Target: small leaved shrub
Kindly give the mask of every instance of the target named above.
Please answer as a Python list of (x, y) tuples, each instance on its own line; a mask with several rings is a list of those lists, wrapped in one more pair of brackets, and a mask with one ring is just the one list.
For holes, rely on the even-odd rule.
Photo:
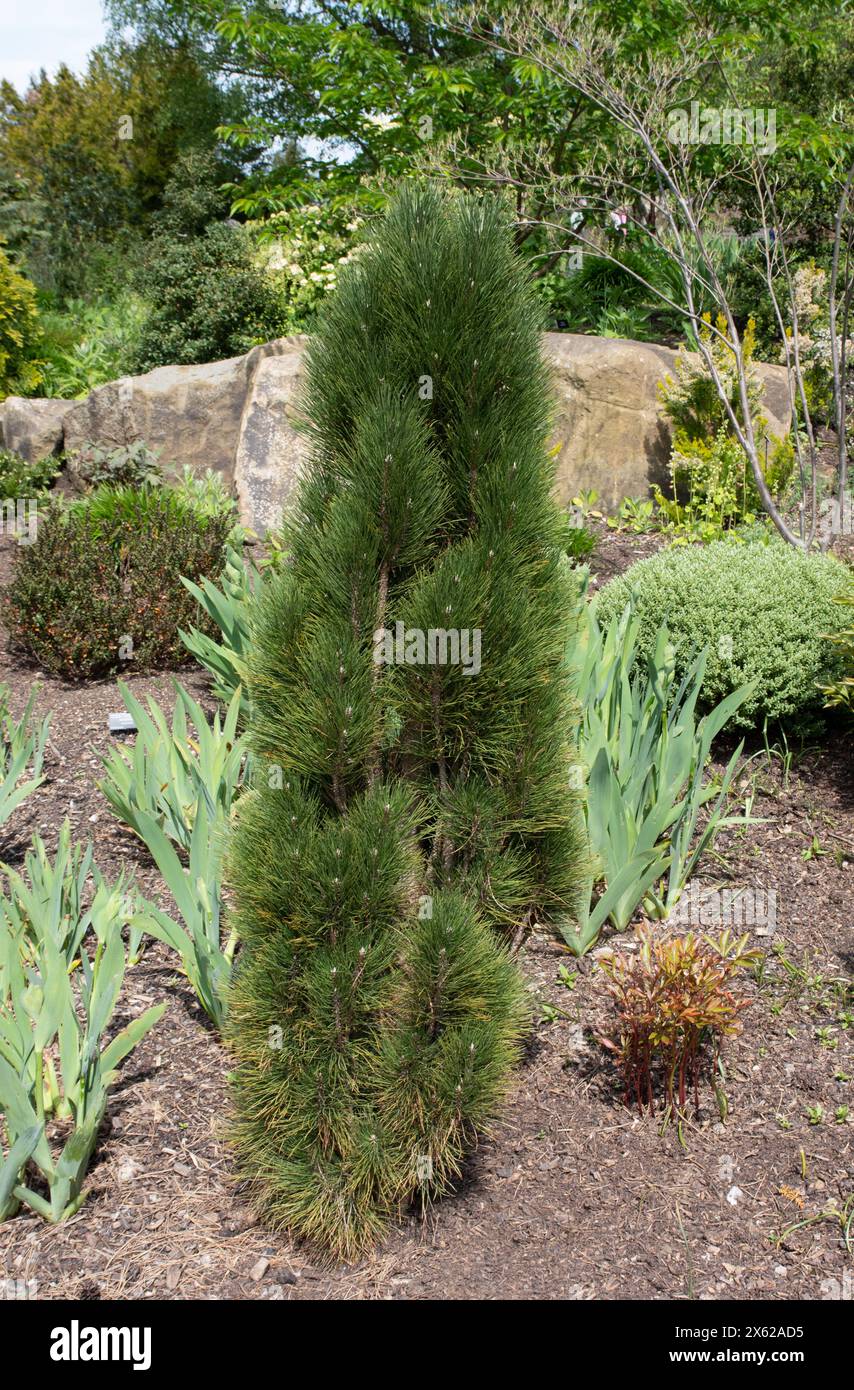
[(117, 670), (150, 670), (177, 665), (190, 659), (178, 630), (205, 623), (193, 597), (181, 581), (183, 575), (195, 580), (220, 573), (230, 524), (228, 518), (203, 515), (165, 489), (102, 489), (67, 509), (54, 505), (40, 518), (36, 543), (19, 549), (6, 603), (11, 642), (49, 672), (72, 680), (105, 676)]
[(667, 549), (640, 561), (606, 585), (594, 600), (594, 613), (601, 625), (607, 624), (632, 599), (640, 625), (636, 660), (643, 662), (652, 654), (661, 623), (666, 621), (675, 650), (678, 675), (684, 675), (697, 651), (709, 647), (701, 695), (702, 706), (709, 708), (746, 682), (755, 682), (754, 691), (733, 715), (733, 725), (748, 727), (776, 720), (808, 721), (822, 706), (817, 682), (834, 680), (842, 660), (822, 634), (839, 631), (845, 620), (835, 596), (846, 582), (846, 567), (831, 555), (807, 554), (782, 542), (758, 543), (726, 539), (704, 546)]
[(268, 274), (256, 262), (252, 240), (244, 228), (223, 223), (211, 223), (200, 236), (184, 237), (162, 234), (152, 239), (138, 275), (138, 288), (153, 306), (142, 331), (135, 367), (141, 373), (163, 364), (207, 362), (242, 354), (254, 345), (280, 335), (283, 315), (280, 296)]
[(5, 448), (0, 448), (0, 499), (33, 499), (43, 496), (49, 489), (59, 470), (58, 459), (49, 456), (30, 464), (22, 457), (13, 451)]
[(717, 941), (693, 935), (663, 939), (641, 930), (638, 952), (604, 955), (600, 962), (617, 1015), (617, 1028), (614, 1037), (600, 1039), (616, 1058), (623, 1075), (625, 1104), (654, 1111), (656, 1092), (661, 1090), (671, 1112), (682, 1111), (691, 1092), (699, 1108), (699, 1084), (705, 1075), (713, 1082), (722, 1113), (727, 1105), (716, 1074), (722, 1040), (739, 1032), (739, 1016), (749, 1002), (732, 987), (738, 971), (753, 963), (759, 952), (747, 950), (747, 935), (735, 941), (727, 930)]

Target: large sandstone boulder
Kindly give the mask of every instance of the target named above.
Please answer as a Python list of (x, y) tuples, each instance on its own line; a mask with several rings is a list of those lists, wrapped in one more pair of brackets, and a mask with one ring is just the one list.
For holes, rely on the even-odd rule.
[[(557, 497), (564, 506), (580, 492), (595, 489), (605, 510), (616, 510), (623, 497), (647, 495), (651, 484), (667, 482), (671, 432), (658, 401), (657, 384), (668, 373), (674, 374), (676, 352), (658, 345), (580, 335), (550, 333), (545, 335), (546, 356), (551, 364), (556, 403), (553, 443), (557, 452)], [(791, 422), (785, 368), (763, 365), (756, 368), (765, 387), (764, 408), (770, 435), (780, 437), (787, 433)]]
[(87, 444), (122, 445), (141, 440), (158, 453), (166, 476), (177, 476), (187, 464), (199, 475), (209, 468), (221, 474), (229, 489), (234, 484), (234, 466), (244, 407), (258, 363), (266, 357), (289, 349), (290, 339), (280, 339), (252, 350), (243, 356), (207, 364), (164, 366), (137, 377), (125, 377), (94, 389), (86, 399), (76, 404), (65, 418), (64, 439), (70, 474), (74, 477), (74, 454)]
[[(75, 452), (88, 443), (122, 445), (142, 439), (156, 451), (167, 474), (179, 474), (187, 464), (199, 475), (212, 468), (237, 495), (242, 522), (258, 533), (278, 524), (283, 510), (290, 504), (305, 456), (306, 444), (296, 428), (305, 338), (296, 335), (259, 346), (244, 356), (208, 364), (162, 367), (138, 377), (128, 377), (97, 388), (83, 402), (7, 399), (1, 413), (5, 443), (32, 459), (65, 446), (73, 483)], [(658, 400), (657, 383), (675, 368), (676, 352), (655, 345), (578, 335), (546, 333), (544, 346), (552, 371), (556, 407), (552, 442), (557, 454), (556, 498), (566, 506), (578, 492), (596, 489), (604, 509), (615, 510), (625, 496), (644, 496), (652, 483), (666, 481), (671, 437)], [(783, 367), (760, 366), (770, 435), (782, 436), (790, 427), (790, 411)]]
[(64, 422), (78, 402), (68, 400), (47, 398), (24, 398), (9, 395), (0, 406), (0, 444), (20, 455), (30, 464), (61, 451), (63, 444)]
[(291, 501), (306, 453), (305, 441), (295, 428), (299, 413), (298, 402), (302, 376), (302, 341), (290, 340), (292, 348), (259, 361), (245, 402), (237, 447), (234, 473), (236, 493), (242, 522), (260, 535), (278, 524)]

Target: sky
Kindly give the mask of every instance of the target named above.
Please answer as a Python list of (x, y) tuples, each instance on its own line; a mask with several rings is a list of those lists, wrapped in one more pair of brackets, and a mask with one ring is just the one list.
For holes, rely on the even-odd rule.
[(44, 67), (51, 76), (63, 61), (74, 71), (82, 71), (91, 50), (103, 40), (106, 30), (102, 9), (102, 0), (0, 0), (0, 79), (8, 79), (20, 91), (25, 90), (29, 77)]

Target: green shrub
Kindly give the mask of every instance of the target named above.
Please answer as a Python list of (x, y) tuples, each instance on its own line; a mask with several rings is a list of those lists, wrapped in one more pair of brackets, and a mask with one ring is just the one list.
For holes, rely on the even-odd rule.
[[(673, 424), (673, 444), (670, 461), (671, 497), (654, 488), (656, 505), (666, 529), (686, 540), (711, 540), (720, 538), (725, 530), (750, 523), (764, 513), (761, 499), (745, 454), (734, 435), (724, 407), (701, 357), (689, 358), (682, 349), (676, 359), (675, 378), (669, 374), (657, 387), (665, 414)], [(718, 334), (727, 334), (726, 324), (722, 314), (716, 318), (717, 333), (713, 333), (709, 314), (699, 333), (714, 359), (737, 419), (743, 419), (734, 353)], [(768, 424), (761, 411), (763, 387), (753, 367), (755, 348), (755, 322), (749, 319), (742, 336), (742, 354), (746, 372), (750, 414), (757, 437), (761, 438)], [(789, 440), (770, 440), (764, 477), (773, 498), (780, 499), (796, 465), (793, 446)]]
[(205, 517), (167, 490), (102, 489), (65, 509), (53, 504), (39, 520), (37, 541), (17, 551), (13, 578), (5, 601), (11, 642), (49, 672), (72, 680), (104, 676), (118, 670), (152, 670), (184, 663), (190, 658), (178, 630), (204, 622), (181, 576), (197, 580), (221, 572), (230, 522), (224, 517)]
[[(579, 595), (565, 553), (565, 524), (551, 497), (553, 470), (546, 448), (549, 398), (537, 306), (515, 254), (504, 205), (406, 183), (374, 240), (348, 269), (311, 344), (305, 396), (314, 445), (288, 539), (291, 560), (254, 605), (248, 658), (253, 786), (238, 801), (227, 876), (242, 944), (229, 1001), (228, 1037), (235, 1053), (236, 1149), (266, 1217), (346, 1258), (367, 1246), (412, 1198), (426, 1202), (448, 1188), (504, 1095), (525, 1024), (524, 990), (496, 929), (523, 934), (528, 924), (572, 913), (586, 859), (577, 797), (570, 786), (575, 717), (564, 650)], [(458, 640), (457, 659), (429, 654), (424, 635), (452, 632)], [(395, 632), (416, 634), (403, 659), (388, 649)], [(461, 661), (463, 633), (477, 642), (477, 661)], [(436, 391), (422, 392), (426, 371)]]
[(636, 563), (623, 575), (611, 581), (594, 600), (594, 614), (604, 626), (634, 597), (639, 623), (638, 660), (651, 656), (660, 624), (666, 620), (676, 652), (677, 672), (684, 674), (697, 651), (709, 647), (701, 700), (707, 709), (746, 682), (755, 682), (754, 692), (733, 716), (733, 723), (747, 728), (767, 720), (807, 720), (821, 708), (816, 682), (833, 676), (840, 663), (821, 634), (841, 628), (842, 616), (834, 598), (845, 582), (846, 568), (834, 557), (802, 552), (779, 541), (762, 544), (723, 540), (704, 546), (668, 549)]
[(116, 290), (114, 299), (101, 287), (95, 304), (80, 298), (68, 299), (61, 308), (47, 307), (41, 309), (43, 368), (43, 379), (38, 392), (49, 397), (80, 398), (97, 386), (125, 375), (135, 359), (147, 307), (138, 295), (126, 289)]
[(40, 332), (36, 303), (36, 287), (17, 269), (0, 244), (0, 399), (9, 394), (29, 394), (35, 391), (42, 379), (41, 365), (38, 359)]
[(255, 344), (277, 336), (282, 330), (281, 299), (272, 281), (258, 262), (250, 235), (243, 228), (226, 223), (212, 223), (199, 235), (186, 238), (163, 233), (153, 239), (137, 281), (139, 290), (153, 306), (142, 330), (135, 370), (143, 372), (160, 365), (208, 362), (241, 354)]
[(248, 225), (249, 229), (258, 239), (266, 267), (281, 295), (286, 314), (281, 331), (291, 333), (312, 328), (324, 299), (335, 287), (340, 271), (352, 258), (359, 231), (363, 223), (354, 208), (337, 204), (311, 204), (275, 213), (261, 222)]
[(48, 456), (34, 463), (29, 463), (14, 451), (0, 447), (0, 499), (34, 499), (43, 496), (47, 493), (59, 471), (59, 461), (54, 457)]

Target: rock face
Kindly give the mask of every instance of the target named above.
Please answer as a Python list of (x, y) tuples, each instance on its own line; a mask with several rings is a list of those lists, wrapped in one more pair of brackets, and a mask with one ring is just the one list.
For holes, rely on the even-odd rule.
[(158, 454), (166, 476), (177, 476), (187, 464), (199, 475), (209, 468), (221, 474), (228, 487), (233, 486), (235, 461), (244, 407), (258, 365), (267, 355), (294, 350), (294, 339), (281, 339), (257, 348), (242, 356), (206, 364), (159, 367), (139, 377), (126, 377), (94, 389), (84, 401), (76, 403), (65, 419), (65, 448), (69, 458), (69, 471), (74, 474), (74, 453), (88, 443), (122, 445), (141, 439)]
[[(0, 407), (0, 426), (6, 445), (33, 460), (64, 446), (73, 482), (73, 453), (87, 443), (124, 444), (141, 439), (158, 452), (166, 474), (178, 475), (187, 464), (199, 475), (212, 468), (237, 495), (243, 523), (260, 533), (277, 522), (290, 501), (305, 458), (306, 444), (296, 429), (305, 338), (296, 336), (268, 342), (243, 356), (209, 364), (165, 367), (98, 387), (83, 401), (7, 399)], [(564, 506), (581, 491), (596, 489), (603, 509), (614, 510), (625, 496), (644, 496), (652, 483), (666, 481), (671, 438), (658, 401), (657, 383), (674, 368), (677, 353), (656, 345), (578, 335), (546, 333), (543, 346), (552, 369), (556, 406), (552, 444), (557, 451), (557, 500)], [(762, 365), (757, 369), (765, 387), (765, 410), (771, 435), (782, 436), (789, 430), (790, 416), (785, 369)]]
[[(660, 408), (656, 385), (668, 373), (674, 374), (676, 353), (665, 347), (631, 341), (569, 334), (545, 334), (546, 355), (552, 366), (556, 406), (553, 444), (557, 447), (557, 496), (564, 506), (581, 491), (595, 489), (605, 510), (615, 510), (623, 498), (646, 496), (651, 484), (667, 482), (671, 432)], [(770, 435), (780, 437), (787, 433), (791, 422), (785, 368), (763, 365), (756, 368), (765, 387), (764, 406)]]
[(0, 444), (22, 456), (30, 464), (62, 450), (64, 435), (64, 422), (78, 402), (69, 400), (42, 398), (24, 398), (9, 395), (0, 406)]
[(297, 343), (292, 350), (267, 357), (259, 362), (243, 409), (235, 460), (234, 481), (242, 522), (260, 535), (277, 525), (293, 494), (306, 454), (306, 442), (294, 427), (298, 414), (298, 397), (302, 379), (302, 345)]

